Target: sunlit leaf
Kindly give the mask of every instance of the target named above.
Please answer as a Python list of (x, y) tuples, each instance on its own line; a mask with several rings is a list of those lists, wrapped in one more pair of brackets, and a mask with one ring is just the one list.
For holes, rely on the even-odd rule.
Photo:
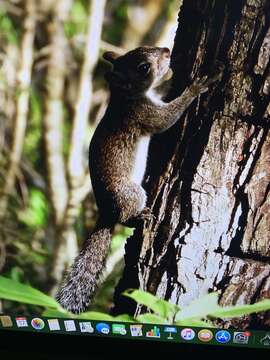
[(42, 316), (46, 317), (65, 318), (74, 318), (74, 314), (71, 313), (66, 311), (63, 308), (63, 311), (61, 311), (53, 309), (45, 309), (47, 310), (43, 311)]
[(2, 9), (0, 11), (0, 31), (1, 35), (4, 34), (4, 35), (11, 44), (17, 44), (19, 39), (18, 32), (13, 23), (10, 17), (3, 11), (1, 11)]
[(82, 2), (81, 2), (77, 0), (73, 2), (69, 20), (65, 22), (64, 27), (65, 33), (68, 38), (71, 38), (78, 34), (81, 34), (86, 32), (87, 24), (87, 11), (85, 11), (85, 8)]
[(119, 315), (115, 317), (114, 316), (114, 321), (133, 322), (131, 323), (137, 322), (137, 320), (131, 316), (126, 314), (121, 314), (123, 315)]
[(18, 213), (18, 217), (21, 222), (30, 227), (34, 228), (38, 228), (44, 226), (45, 222), (46, 222), (48, 210), (45, 195), (39, 190), (35, 189), (31, 189), (29, 199), (29, 204), (27, 209), (19, 211)]
[(215, 327), (212, 323), (200, 320), (180, 320), (182, 321), (177, 321), (173, 324), (180, 326), (191, 326), (198, 327), (211, 328)]
[(111, 246), (112, 252), (121, 247), (128, 237), (132, 235), (133, 233), (133, 229), (131, 228), (124, 227), (122, 231), (119, 233), (113, 236)]
[(223, 307), (219, 307), (218, 309), (214, 310), (210, 308), (209, 311), (209, 316), (211, 316), (217, 318), (228, 318), (238, 317), (264, 311), (266, 311), (270, 310), (270, 300), (266, 299), (250, 305), (239, 305)]
[(87, 312), (77, 315), (64, 310), (62, 311), (58, 311), (54, 309), (46, 309), (43, 313), (42, 315), (46, 317), (70, 318), (77, 319), (92, 320), (111, 321), (128, 322), (132, 322), (133, 323), (138, 321), (132, 317), (126, 314), (120, 315), (115, 317), (105, 313), (92, 311)]
[(164, 319), (160, 317), (157, 315), (149, 313), (147, 313), (137, 316), (136, 320), (140, 323), (146, 323), (161, 324), (165, 324), (167, 323), (166, 319)]
[(105, 313), (92, 311), (88, 311), (90, 312), (86, 312), (79, 315), (75, 315), (75, 318), (78, 319), (100, 320), (115, 321), (132, 322), (136, 322), (136, 321), (133, 317), (126, 314), (115, 316), (115, 317)]
[(92, 311), (88, 311), (90, 312), (86, 312), (79, 315), (73, 315), (74, 318), (79, 319), (97, 320), (109, 321), (113, 321), (115, 320), (113, 316), (104, 313)]
[(47, 308), (52, 308), (59, 309), (61, 308), (57, 301), (51, 297), (45, 294), (40, 291), (35, 289), (30, 286), (22, 284), (16, 281), (0, 276), (0, 299), (12, 300), (17, 302), (41, 306)]
[(123, 295), (128, 297), (134, 300), (139, 304), (144, 305), (163, 318), (168, 318), (172, 316), (181, 309), (177, 306), (164, 300), (157, 297), (147, 292), (146, 292), (139, 290), (130, 290), (124, 291)]
[(216, 293), (212, 293), (207, 295), (193, 301), (186, 307), (184, 307), (181, 311), (177, 313), (175, 320), (177, 322), (184, 320), (200, 319), (207, 316), (210, 312), (220, 309), (219, 305), (218, 304), (218, 294)]

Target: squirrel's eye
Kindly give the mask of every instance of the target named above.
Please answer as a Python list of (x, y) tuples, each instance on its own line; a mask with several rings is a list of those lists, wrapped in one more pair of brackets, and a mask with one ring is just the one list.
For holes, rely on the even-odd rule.
[(149, 63), (144, 63), (140, 64), (137, 68), (137, 69), (139, 72), (140, 73), (143, 75), (147, 75), (150, 70), (151, 64)]

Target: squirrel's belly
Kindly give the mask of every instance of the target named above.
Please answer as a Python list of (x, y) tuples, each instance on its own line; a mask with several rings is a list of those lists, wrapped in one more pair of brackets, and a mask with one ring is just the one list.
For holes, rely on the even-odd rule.
[(146, 136), (140, 139), (138, 143), (136, 148), (135, 159), (134, 164), (132, 169), (131, 178), (132, 181), (138, 184), (141, 184), (145, 171), (148, 152), (148, 148), (150, 139), (150, 137)]

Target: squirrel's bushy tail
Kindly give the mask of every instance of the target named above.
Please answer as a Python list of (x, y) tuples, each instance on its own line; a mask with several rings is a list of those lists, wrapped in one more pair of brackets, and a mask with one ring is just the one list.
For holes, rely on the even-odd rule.
[(75, 259), (73, 264), (70, 270), (66, 276), (56, 296), (56, 298), (63, 308), (74, 313), (79, 313), (86, 310), (95, 291), (102, 271), (104, 267), (105, 262), (110, 246), (112, 236), (113, 226), (105, 226), (98, 223), (90, 237), (85, 243), (79, 254)]

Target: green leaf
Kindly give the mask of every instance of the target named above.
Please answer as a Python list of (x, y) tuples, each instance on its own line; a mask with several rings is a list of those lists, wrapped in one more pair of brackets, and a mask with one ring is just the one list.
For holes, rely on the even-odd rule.
[(209, 328), (213, 328), (215, 327), (212, 323), (203, 321), (201, 320), (182, 320), (174, 323), (175, 325), (182, 326), (189, 326), (200, 327)]
[(46, 309), (42, 314), (42, 316), (47, 317), (65, 318), (74, 318), (74, 314), (70, 313), (71, 312), (65, 311), (63, 308), (63, 311), (59, 311), (54, 309)]
[(71, 17), (72, 15), (73, 20), (79, 23), (82, 19), (86, 19), (86, 14), (85, 9), (82, 3), (78, 1), (75, 1), (72, 6)]
[(45, 223), (47, 218), (47, 205), (45, 195), (40, 191), (36, 189), (32, 189), (30, 192), (29, 201), (29, 205), (27, 209), (18, 212), (18, 216), (19, 220), (25, 224), (27, 226), (34, 228), (38, 228), (42, 227)]
[(175, 320), (177, 322), (184, 320), (193, 320), (191, 319), (197, 320), (207, 316), (210, 312), (215, 311), (220, 309), (220, 306), (218, 304), (218, 294), (216, 293), (212, 293), (207, 295), (193, 301), (186, 307), (185, 307), (176, 315)]
[(223, 307), (220, 306), (219, 308), (213, 311), (212, 308), (209, 312), (209, 316), (211, 316), (217, 318), (230, 318), (243, 316), (258, 312), (266, 311), (270, 310), (270, 300), (266, 299), (251, 305), (239, 305)]
[(111, 244), (111, 251), (113, 252), (120, 248), (125, 242), (127, 238), (133, 234), (133, 228), (131, 228), (123, 227), (122, 231), (119, 233), (113, 236)]
[(130, 322), (132, 323), (137, 322), (137, 319), (136, 319), (131, 316), (127, 314), (121, 314), (123, 315), (119, 315), (113, 318), (115, 322), (116, 321)]
[(167, 320), (160, 317), (154, 314), (149, 313), (145, 313), (145, 314), (140, 315), (136, 317), (137, 322), (141, 323), (145, 323), (162, 324), (166, 324), (167, 322)]
[(114, 321), (127, 322), (133, 322), (131, 323), (137, 322), (137, 320), (130, 316), (126, 314), (121, 315), (114, 317), (105, 313), (98, 312), (92, 311), (86, 312), (79, 315), (76, 315), (64, 310), (63, 308), (63, 311), (58, 311), (54, 309), (46, 309), (43, 313), (42, 315), (46, 317), (55, 317), (66, 318), (94, 320)]
[(105, 313), (98, 312), (92, 311), (88, 311), (90, 312), (86, 312), (79, 315), (73, 315), (73, 318), (78, 319), (99, 320), (110, 321), (114, 321), (115, 319), (114, 317)]
[(134, 300), (139, 304), (143, 305), (147, 307), (160, 316), (165, 319), (167, 319), (173, 316), (181, 309), (179, 307), (166, 301), (162, 299), (160, 299), (150, 293), (139, 290), (135, 290), (131, 289), (124, 292), (123, 295), (128, 297)]
[(0, 12), (0, 33), (2, 37), (4, 35), (8, 42), (9, 42), (12, 44), (17, 44), (19, 39), (19, 37), (15, 27), (14, 24), (9, 16), (7, 16), (7, 13), (1, 9)]
[(64, 23), (64, 27), (65, 35), (69, 38), (71, 38), (78, 34), (81, 34), (86, 32), (87, 26), (87, 11), (85, 11), (85, 7), (81, 1), (74, 1), (72, 5), (72, 8), (70, 14), (71, 15), (69, 20), (68, 21)]
[(61, 309), (61, 307), (56, 300), (49, 296), (35, 289), (30, 286), (22, 284), (14, 280), (9, 279), (2, 276), (0, 276), (0, 299), (10, 300), (34, 305), (38, 305), (46, 308), (50, 308)]
[(11, 268), (9, 275), (10, 278), (15, 281), (20, 282), (21, 278), (22, 279), (24, 272), (21, 267), (17, 266), (15, 266)]

